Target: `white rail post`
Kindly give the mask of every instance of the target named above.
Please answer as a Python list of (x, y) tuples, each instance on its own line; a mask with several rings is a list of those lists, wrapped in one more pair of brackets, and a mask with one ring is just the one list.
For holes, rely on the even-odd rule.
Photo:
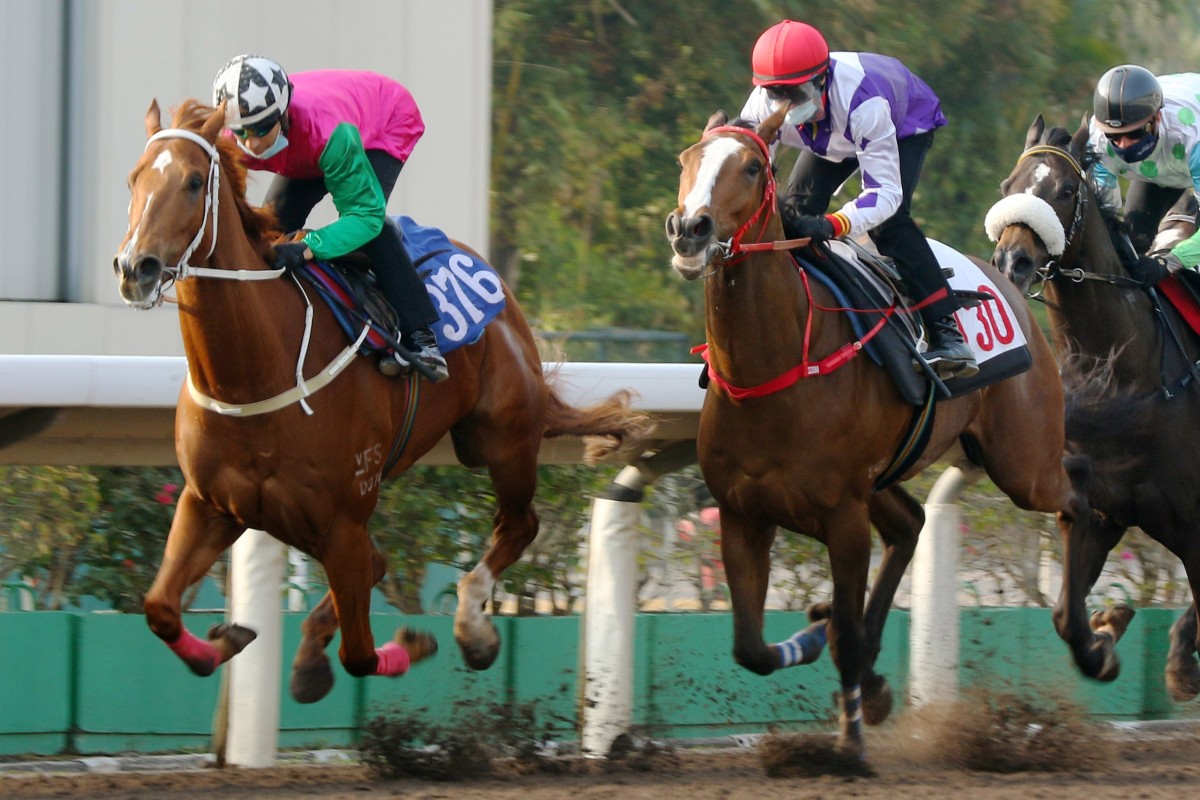
[(953, 701), (957, 697), (959, 649), (959, 609), (957, 599), (957, 578), (960, 555), (960, 511), (956, 501), (963, 484), (963, 474), (957, 467), (949, 467), (936, 481), (925, 505), (926, 520), (918, 541), (913, 560), (910, 638), (910, 670), (909, 691), (911, 706), (918, 708), (936, 703)]
[(697, 462), (695, 440), (679, 440), (638, 459), (636, 463), (625, 467), (612, 482), (606, 497), (593, 501), (581, 646), (583, 650), (581, 725), (581, 751), (586, 758), (607, 758), (616, 739), (632, 727), (634, 679), (633, 669), (637, 603), (636, 593), (637, 557), (640, 547), (638, 526), (645, 487), (661, 476)]
[(583, 725), (581, 735), (581, 750), (585, 757), (602, 758), (608, 755), (616, 738), (629, 730), (632, 724), (633, 688), (633, 647), (636, 607), (635, 577), (637, 572), (636, 562), (639, 545), (637, 528), (643, 481), (637, 466), (627, 466), (613, 483), (631, 489), (637, 496), (630, 499), (596, 498), (593, 502), (588, 558), (585, 608), (583, 617), (584, 681)]
[(228, 728), (226, 751), (226, 763), (248, 767), (265, 767), (275, 765), (279, 732), (282, 652), (282, 590), (286, 559), (286, 547), (263, 531), (247, 529), (233, 546), (230, 567), (231, 614), (229, 621), (251, 628), (258, 634), (256, 640), (227, 664), (226, 668), (230, 670)]

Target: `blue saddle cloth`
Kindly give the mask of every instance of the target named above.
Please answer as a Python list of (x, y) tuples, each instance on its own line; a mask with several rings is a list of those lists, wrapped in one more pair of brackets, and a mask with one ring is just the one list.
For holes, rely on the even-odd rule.
[[(405, 246), (439, 314), (439, 320), (431, 326), (443, 354), (478, 341), (487, 325), (505, 306), (504, 284), (493, 268), (479, 257), (456, 246), (441, 229), (419, 225), (409, 216), (399, 216), (394, 219), (401, 228)], [(313, 262), (299, 273), (316, 287), (331, 309), (351, 341), (358, 339), (367, 318), (363, 299), (375, 289), (360, 271), (324, 262)], [(380, 320), (371, 319), (371, 331), (360, 348), (362, 355), (386, 352), (390, 348), (380, 332), (388, 333)]]
[(499, 276), (488, 263), (454, 244), (441, 229), (417, 224), (410, 216), (395, 217), (402, 231), (406, 247), (438, 311), (440, 319), (433, 327), (440, 348), (444, 354), (466, 344), (475, 343), (482, 335), (485, 327), (505, 306), (504, 288)]

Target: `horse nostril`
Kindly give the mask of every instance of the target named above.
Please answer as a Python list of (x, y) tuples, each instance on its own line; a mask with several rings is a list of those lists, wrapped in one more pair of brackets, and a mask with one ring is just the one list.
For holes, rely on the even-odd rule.
[(139, 281), (156, 278), (162, 269), (162, 263), (156, 256), (144, 254), (139, 256), (134, 260), (133, 269), (133, 273)]
[(668, 215), (665, 225), (666, 235), (671, 239), (678, 238), (681, 230), (681, 223), (680, 225), (681, 216), (677, 210)]
[(703, 214), (691, 220), (689, 235), (694, 238), (703, 240), (709, 238), (712, 234), (714, 230), (714, 222), (711, 216), (707, 214)]

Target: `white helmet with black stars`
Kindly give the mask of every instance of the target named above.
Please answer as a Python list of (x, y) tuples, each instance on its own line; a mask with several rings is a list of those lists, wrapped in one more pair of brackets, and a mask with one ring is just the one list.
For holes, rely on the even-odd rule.
[(226, 127), (239, 129), (249, 126), (259, 128), (277, 122), (287, 109), (290, 98), (291, 87), (286, 73), (278, 63), (266, 57), (247, 54), (235, 57), (221, 68), (213, 82), (213, 101), (214, 107), (228, 99), (226, 107)]

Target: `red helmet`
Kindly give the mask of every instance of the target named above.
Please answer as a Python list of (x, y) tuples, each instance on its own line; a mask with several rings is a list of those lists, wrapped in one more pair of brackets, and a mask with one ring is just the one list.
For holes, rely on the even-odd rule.
[(817, 29), (805, 23), (789, 20), (785, 20), (766, 30), (758, 39), (752, 53), (753, 84), (757, 86), (776, 84), (795, 84), (806, 83), (827, 69), (829, 62), (829, 48), (825, 39)]

